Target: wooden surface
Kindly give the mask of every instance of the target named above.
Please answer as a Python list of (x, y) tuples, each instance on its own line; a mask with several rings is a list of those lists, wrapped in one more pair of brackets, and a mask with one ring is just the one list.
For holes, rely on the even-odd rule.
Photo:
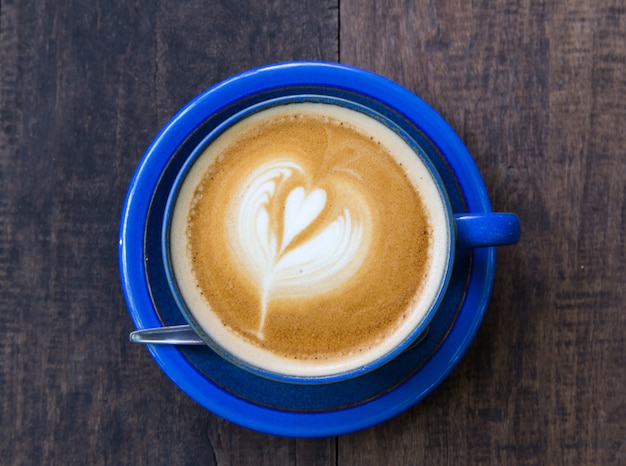
[[(429, 1), (196, 1), (171, 1), (0, 1), (0, 464), (240, 464), (441, 465), (626, 464), (626, 245), (626, 2), (613, 0)], [(159, 370), (144, 348), (128, 343), (127, 334), (133, 328), (121, 292), (117, 262), (117, 231), (124, 195), (139, 159), (159, 128), (191, 97), (229, 75), (260, 64), (295, 59), (338, 61), (367, 68), (400, 82), (427, 100), (450, 122), (473, 154), (485, 179), (495, 210), (519, 212), (523, 225), (523, 238), (518, 246), (500, 249), (493, 298), (474, 343), (453, 373), (425, 400), (388, 422), (354, 434), (322, 439), (280, 438), (246, 430), (207, 412), (181, 392)]]

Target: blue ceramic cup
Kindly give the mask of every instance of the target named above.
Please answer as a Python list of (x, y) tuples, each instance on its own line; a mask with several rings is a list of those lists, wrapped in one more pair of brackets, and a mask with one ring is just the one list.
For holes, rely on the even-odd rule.
[[(227, 362), (253, 375), (288, 384), (324, 384), (340, 382), (375, 371), (415, 346), (424, 336), (446, 295), (450, 278), (454, 273), (458, 251), (512, 244), (518, 241), (520, 233), (519, 218), (512, 213), (493, 213), (488, 208), (473, 212), (467, 208), (460, 185), (468, 185), (467, 179), (482, 187), (480, 176), (472, 163), (467, 163), (462, 171), (449, 160), (461, 158), (471, 160), (463, 144), (445, 121), (421, 99), (392, 81), (363, 70), (336, 64), (309, 62), (295, 62), (264, 67), (237, 75), (211, 88), (189, 103), (167, 124), (149, 149), (146, 158), (159, 162), (142, 164), (135, 179), (143, 178), (142, 171), (158, 169), (155, 179), (166, 188), (159, 194), (141, 192), (142, 187), (135, 182), (129, 194), (122, 232), (121, 258), (123, 274), (128, 270), (127, 253), (123, 243), (134, 227), (128, 217), (128, 205), (134, 201), (133, 197), (146, 197), (146, 204), (160, 205), (163, 212), (152, 221), (161, 223), (159, 236), (146, 234), (145, 247), (150, 249), (159, 248), (162, 254), (162, 280), (153, 280), (149, 286), (160, 289), (157, 294), (169, 293), (179, 312), (211, 349)], [(382, 354), (347, 370), (309, 375), (282, 370), (276, 366), (269, 368), (246, 359), (217, 341), (211, 335), (211, 331), (201, 324), (181, 294), (171, 263), (170, 236), (172, 212), (182, 185), (201, 153), (221, 134), (235, 124), (261, 111), (291, 103), (319, 103), (339, 106), (365, 115), (383, 124), (410, 146), (430, 173), (441, 195), (448, 230), (447, 253), (441, 281), (423, 316), (407, 334)], [(132, 280), (126, 275), (123, 279), (127, 298), (132, 313), (135, 303)], [(156, 232), (159, 228), (139, 223), (137, 227)]]

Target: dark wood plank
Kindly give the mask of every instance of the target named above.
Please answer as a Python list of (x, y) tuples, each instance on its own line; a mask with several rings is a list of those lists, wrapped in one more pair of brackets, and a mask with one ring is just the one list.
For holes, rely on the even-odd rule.
[(306, 439), (287, 440), (283, 438), (250, 431), (246, 429), (235, 426), (227, 421), (220, 420), (220, 422), (212, 423), (209, 430), (209, 436), (215, 451), (217, 464), (225, 466), (252, 465), (274, 465), (279, 466), (292, 464), (315, 465), (330, 465), (335, 464), (336, 454), (336, 438)]
[(626, 464), (626, 411), (625, 394), (626, 330), (625, 243), (623, 234), (626, 224), (626, 9), (623, 1), (535, 1), (451, 2), (409, 1), (370, 2), (343, 0), (341, 4), (340, 61), (368, 68), (398, 81), (426, 99), (449, 121), (470, 148), (484, 176), (496, 210), (519, 212), (524, 227), (520, 245), (499, 251), (498, 272), (492, 302), (476, 340), (458, 368), (431, 396), (404, 414), (383, 425), (339, 439), (339, 464), (576, 464)]
[(0, 305), (0, 464), (286, 464), (312, 461), (334, 463), (336, 439), (314, 441), (274, 438), (245, 430), (218, 418), (191, 401), (161, 373), (144, 348), (129, 344), (126, 337), (132, 326), (120, 289), (117, 262), (118, 221), (126, 189), (139, 159), (162, 124), (188, 100), (202, 90), (233, 73), (265, 63), (297, 59), (337, 60), (337, 1), (206, 2), (98, 1), (90, 2), (0, 1), (0, 288), (3, 296)]

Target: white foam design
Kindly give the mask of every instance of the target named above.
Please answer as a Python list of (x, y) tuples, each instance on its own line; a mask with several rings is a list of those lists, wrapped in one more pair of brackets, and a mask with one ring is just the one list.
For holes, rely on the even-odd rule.
[[(305, 170), (298, 164), (287, 160), (274, 160), (262, 166), (252, 173), (233, 206), (237, 213), (230, 225), (230, 237), (234, 243), (233, 248), (240, 261), (258, 286), (261, 300), (261, 316), (257, 334), (259, 338), (263, 338), (263, 330), (271, 297), (288, 294), (289, 297), (311, 296), (331, 291), (345, 283), (359, 268), (363, 262), (367, 248), (364, 244), (364, 219), (369, 217), (367, 212), (355, 212), (351, 215), (351, 210), (362, 210), (362, 206), (345, 206), (337, 217), (321, 226), (313, 226), (326, 207), (329, 193), (319, 187), (308, 191), (302, 186), (285, 187), (286, 181), (296, 174), (306, 176)], [(272, 218), (271, 203), (280, 198), (285, 198), (284, 206), (278, 206), (283, 218)], [(306, 242), (297, 241), (300, 234), (307, 234)], [(291, 189), (285, 197), (283, 189)], [(279, 231), (281, 222), (284, 227)]]

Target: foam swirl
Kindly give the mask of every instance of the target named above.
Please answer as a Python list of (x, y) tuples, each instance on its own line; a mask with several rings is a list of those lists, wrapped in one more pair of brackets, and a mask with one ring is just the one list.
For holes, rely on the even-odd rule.
[(325, 293), (343, 285), (359, 268), (363, 262), (367, 252), (365, 229), (368, 213), (361, 204), (348, 205), (345, 199), (338, 200), (342, 205), (336, 215), (323, 215), (329, 213), (330, 196), (337, 195), (318, 187), (306, 189), (307, 174), (304, 168), (295, 162), (280, 159), (271, 161), (259, 167), (250, 176), (231, 207), (235, 221), (230, 223), (230, 236), (233, 242), (232, 248), (241, 264), (254, 280), (259, 290), (261, 303), (260, 324), (255, 334), (263, 340), (263, 330), (271, 297), (286, 294), (290, 297), (307, 296)]

